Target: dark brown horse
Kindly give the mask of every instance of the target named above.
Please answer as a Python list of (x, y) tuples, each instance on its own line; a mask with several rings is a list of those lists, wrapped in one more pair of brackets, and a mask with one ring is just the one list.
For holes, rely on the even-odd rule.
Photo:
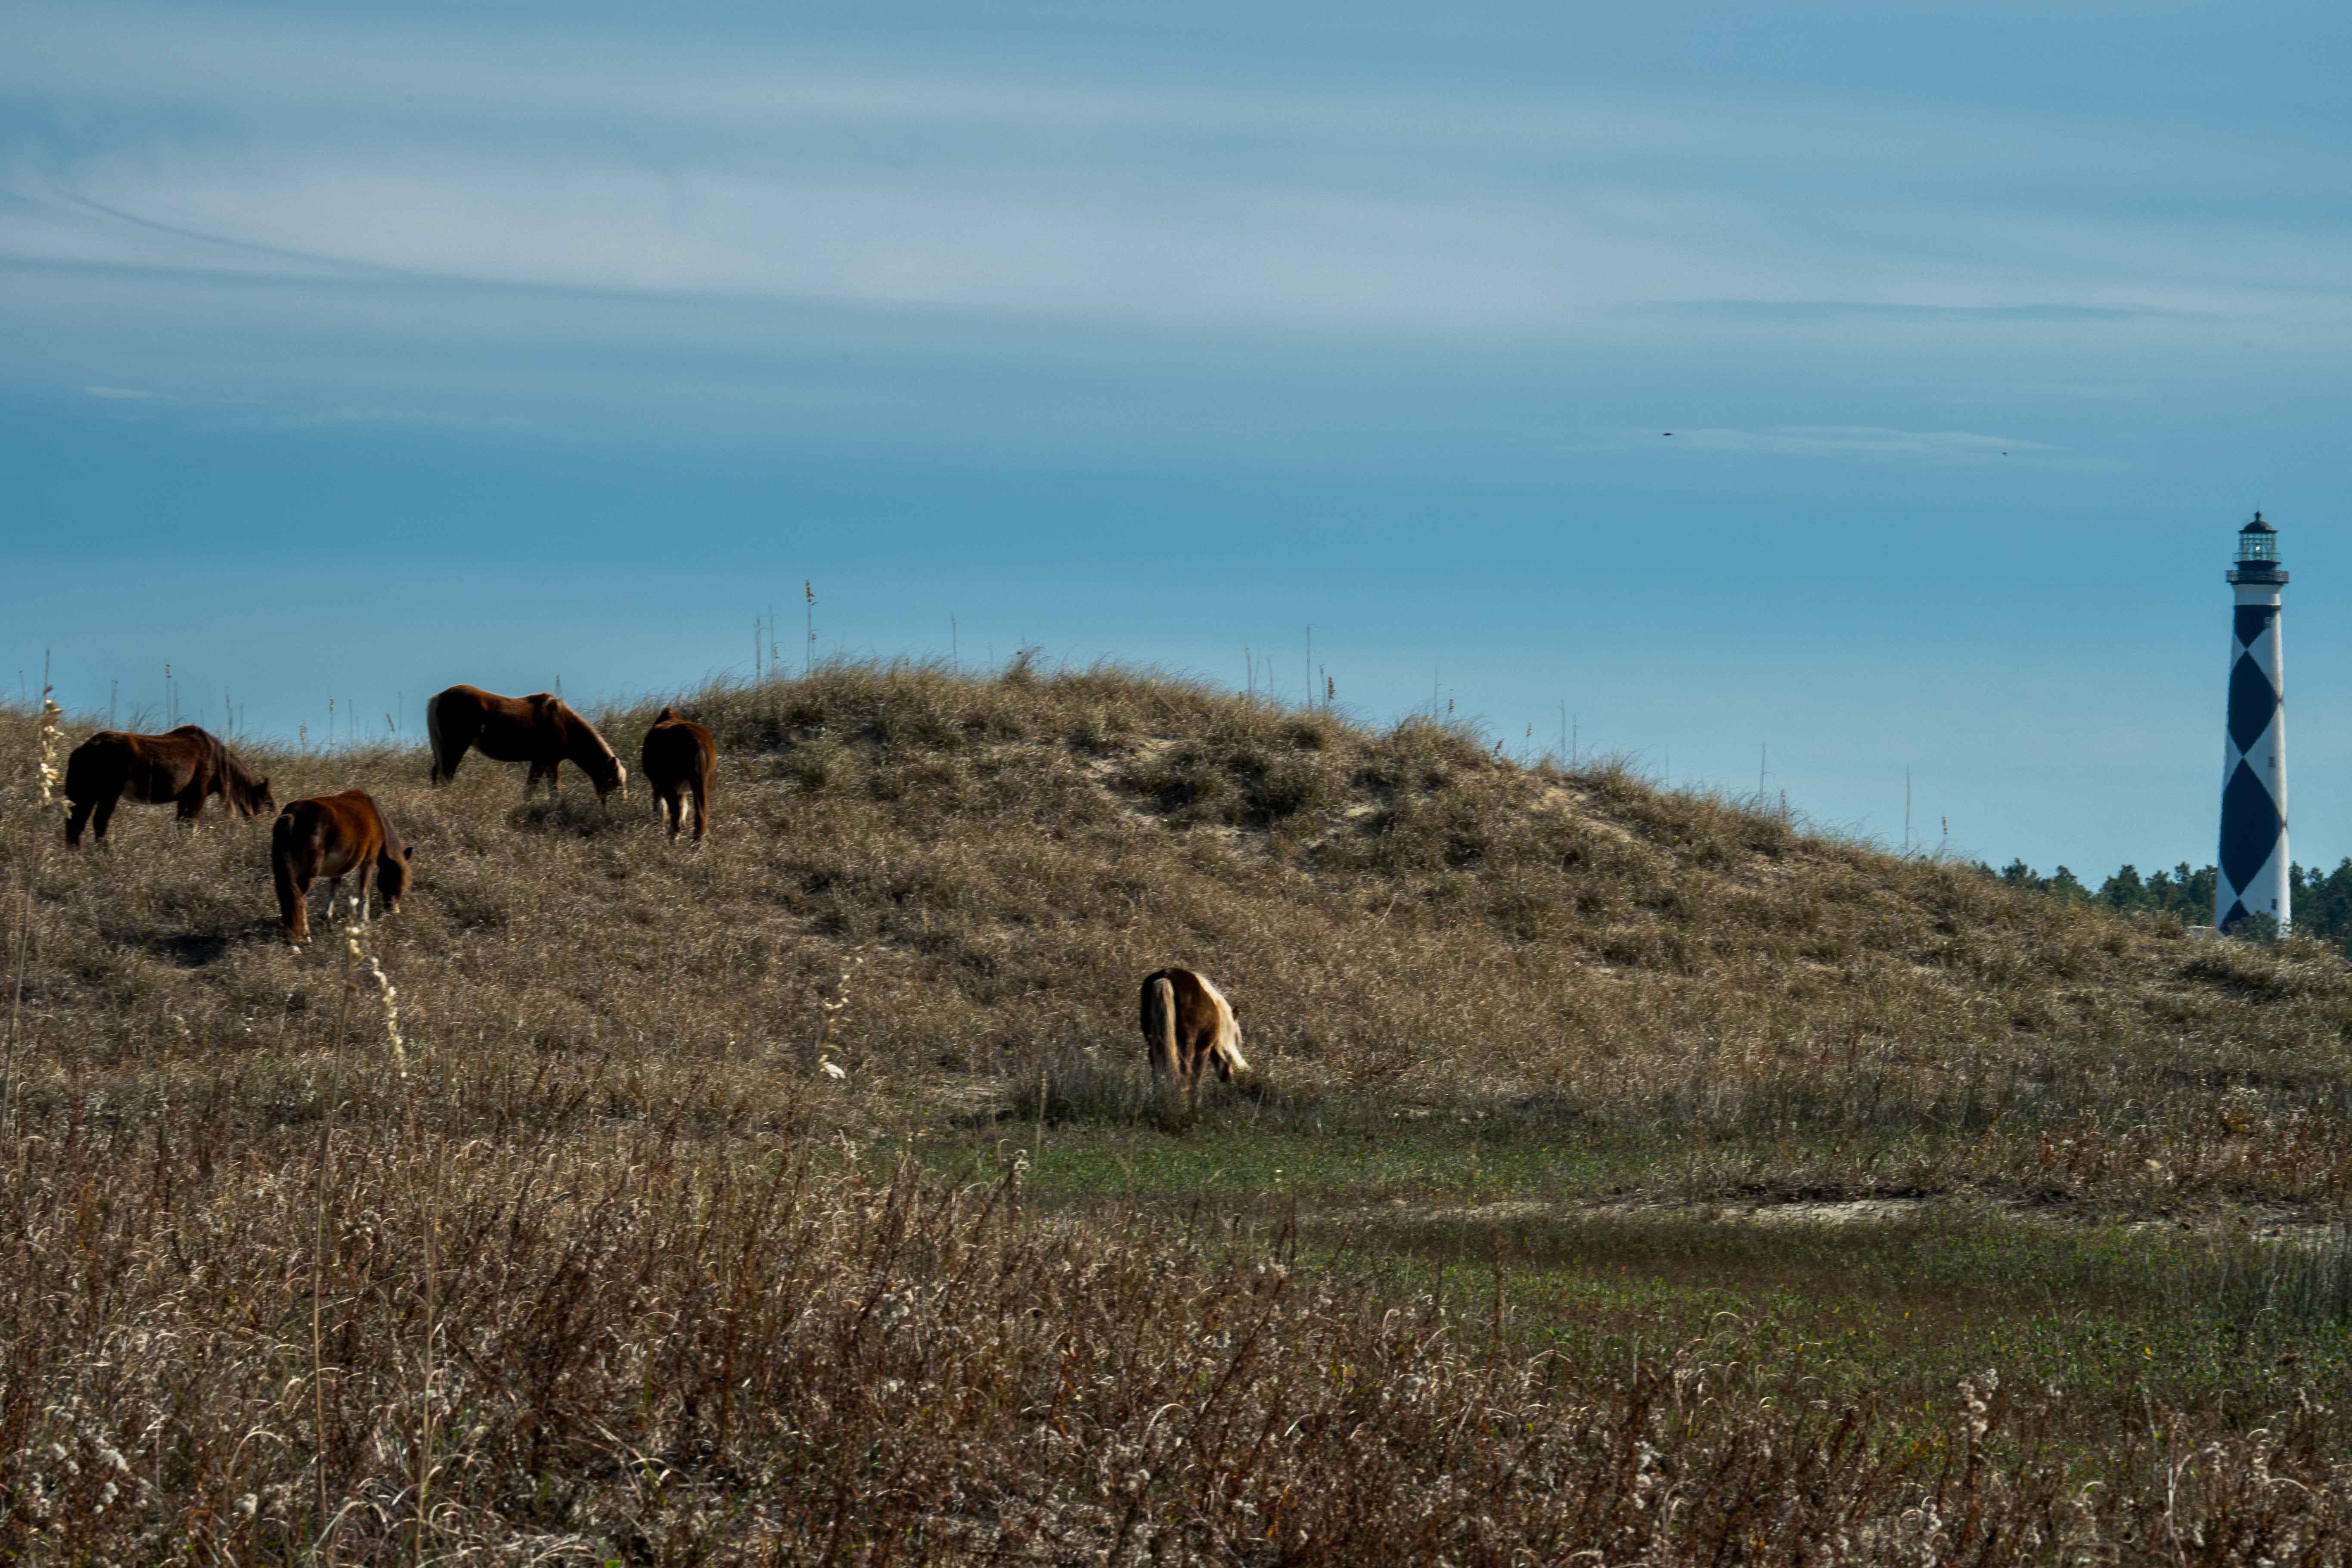
[(1189, 1097), (1195, 1093), (1203, 1070), (1213, 1064), (1222, 1079), (1230, 1082), (1234, 1072), (1250, 1068), (1241, 1051), (1242, 1028), (1228, 1001), (1205, 976), (1187, 968), (1171, 967), (1153, 972), (1143, 980), (1139, 999), (1139, 1021), (1154, 1078), (1171, 1080)]
[(673, 841), (685, 824), (687, 795), (693, 796), (694, 841), (699, 843), (705, 836), (716, 771), (717, 751), (712, 733), (703, 725), (678, 716), (673, 708), (664, 707), (640, 745), (641, 772), (656, 799)]
[(100, 731), (74, 749), (67, 761), (65, 792), (71, 807), (66, 831), (68, 847), (79, 847), (86, 825), (94, 824), (97, 841), (104, 843), (115, 806), (121, 798), (150, 804), (176, 803), (179, 822), (198, 822), (207, 795), (219, 795), (229, 809), (248, 818), (262, 815), (276, 805), (267, 779), (254, 779), (215, 736), (196, 725), (184, 725), (161, 735)]
[(544, 776), (551, 799), (557, 797), (559, 767), (569, 760), (591, 779), (600, 800), (618, 788), (625, 798), (626, 771), (600, 733), (560, 698), (546, 692), (509, 699), (461, 684), (446, 689), (428, 700), (425, 717), (435, 761), (431, 779), (436, 784), (453, 777), (469, 746), (493, 761), (530, 763), (525, 795)]
[(337, 795), (290, 801), (277, 818), (272, 830), (272, 865), (286, 942), (298, 946), (309, 939), (308, 897), (312, 882), (320, 876), (329, 879), (327, 919), (331, 920), (343, 876), (357, 873), (351, 908), (361, 925), (367, 922), (367, 882), (373, 871), (388, 912), (397, 912), (411, 879), (414, 857), (369, 795), (354, 788)]

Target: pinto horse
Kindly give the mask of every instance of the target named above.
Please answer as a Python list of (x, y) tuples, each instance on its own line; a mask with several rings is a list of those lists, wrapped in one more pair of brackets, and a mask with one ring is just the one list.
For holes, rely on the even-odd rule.
[(701, 843), (707, 828), (709, 803), (715, 779), (717, 752), (713, 734), (704, 726), (677, 715), (674, 709), (665, 706), (644, 738), (640, 752), (641, 772), (654, 795), (673, 841), (685, 824), (687, 795), (693, 796), (694, 842)]
[(544, 776), (551, 800), (557, 796), (561, 763), (572, 761), (591, 779), (600, 801), (617, 788), (625, 798), (626, 772), (611, 747), (588, 721), (552, 693), (541, 692), (520, 698), (507, 698), (460, 683), (428, 699), (425, 717), (434, 757), (431, 782), (437, 784), (453, 777), (469, 747), (493, 761), (530, 763), (524, 795)]
[(96, 839), (103, 844), (117, 804), (121, 798), (150, 804), (176, 803), (178, 821), (194, 824), (200, 819), (207, 795), (219, 795), (229, 809), (247, 817), (258, 816), (276, 805), (267, 779), (256, 779), (241, 766), (217, 738), (196, 725), (184, 725), (161, 735), (107, 731), (98, 732), (75, 748), (67, 761), (65, 792), (71, 807), (66, 828), (67, 846), (79, 847), (85, 826), (94, 823)]
[(1169, 1080), (1192, 1098), (1204, 1069), (1213, 1064), (1221, 1078), (1229, 1083), (1236, 1070), (1250, 1070), (1241, 1050), (1242, 1029), (1229, 1002), (1207, 977), (1185, 967), (1168, 967), (1151, 973), (1141, 984), (1139, 1017), (1154, 1078)]
[(411, 880), (414, 856), (369, 795), (353, 788), (333, 795), (290, 801), (276, 818), (272, 833), (272, 865), (286, 942), (298, 947), (309, 939), (308, 897), (312, 882), (320, 876), (329, 879), (327, 918), (331, 920), (344, 875), (357, 873), (350, 909), (362, 926), (367, 922), (367, 880), (373, 871), (388, 912), (396, 912)]

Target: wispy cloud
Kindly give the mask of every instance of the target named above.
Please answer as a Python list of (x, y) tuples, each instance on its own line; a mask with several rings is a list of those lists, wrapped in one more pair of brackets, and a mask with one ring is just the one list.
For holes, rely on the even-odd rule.
[(2106, 306), (2050, 302), (1979, 304), (1800, 300), (1658, 300), (1649, 308), (1661, 313), (1728, 321), (1779, 322), (1809, 325), (1842, 322), (1885, 322), (1969, 327), (1991, 324), (2052, 324), (2122, 322), (2160, 316), (2184, 316), (2197, 313), (2144, 306)]
[(343, 406), (255, 418), (250, 423), (283, 428), (306, 428), (342, 426), (409, 426), (456, 431), (515, 431), (531, 428), (531, 422), (519, 416), (489, 415), (445, 409)]
[(2063, 447), (2022, 438), (1966, 431), (1919, 431), (1851, 426), (1683, 429), (1627, 438), (1707, 451), (1775, 456), (1971, 462), (2058, 453)]
[[(1494, 86), (1427, 70), (1223, 73), (1126, 55), (969, 46), (926, 57), (878, 27), (750, 33), (733, 48), (681, 26), (628, 36), (593, 19), (526, 30), (478, 20), (378, 21), (194, 1), (173, 10), (26, 1), (0, 64), (0, 381), (205, 387), (185, 408), (309, 409), (307, 422), (488, 427), (463, 409), (513, 410), (551, 431), (597, 420), (671, 429), (940, 441), (951, 427), (980, 447), (1216, 441), (1289, 453), (1310, 426), (1379, 460), (1412, 443), (1555, 454), (1559, 428), (1603, 429), (1644, 406), (1706, 410), (1686, 448), (1958, 461), (1972, 448), (1944, 422), (2049, 428), (2085, 451), (2099, 445), (2013, 395), (2034, 384), (2100, 380), (2095, 356), (2324, 351), (2352, 337), (2352, 218), (2305, 197), (2352, 179), (2352, 153), (2332, 142), (2260, 149), (2228, 125), (1923, 97), (1811, 95), (1692, 77)], [(1891, 353), (1913, 355), (1893, 396), (1790, 396), (1791, 381), (1880, 374)], [(1688, 401), (1667, 379), (1740, 384), (1736, 396)], [(1777, 420), (1860, 416), (1886, 431), (1783, 426)], [(1987, 436), (1988, 460), (2042, 449)]]
[(123, 402), (173, 402), (178, 400), (170, 395), (142, 389), (90, 384), (81, 388), (87, 395), (104, 401)]
[(213, 12), (34, 6), (0, 72), (0, 90), (72, 111), (73, 133), (0, 134), (0, 258), (50, 265), (458, 280), (562, 289), (982, 312), (1195, 331), (1552, 338), (1613, 330), (1628, 309), (1760, 324), (2088, 323), (2312, 309), (2343, 274), (2343, 241), (2219, 244), (2202, 214), (2262, 190), (2340, 186), (2352, 160), (2324, 149), (2244, 158), (2212, 132), (2023, 112), (1595, 89), (1547, 96), (1308, 85), (1241, 87), (1002, 59), (946, 65), (663, 38), (506, 37), (496, 49), (445, 31)]

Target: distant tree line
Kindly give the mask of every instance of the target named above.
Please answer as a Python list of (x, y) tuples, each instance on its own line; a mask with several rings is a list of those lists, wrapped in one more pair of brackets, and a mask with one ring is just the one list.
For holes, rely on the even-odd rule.
[[(2211, 922), (2218, 871), (2212, 864), (2197, 869), (2183, 861), (2169, 871), (2157, 870), (2143, 877), (2131, 863), (2123, 865), (2094, 891), (2063, 864), (2046, 878), (2019, 858), (2000, 870), (1980, 865), (1982, 872), (2010, 886), (2122, 910), (2143, 910), (2175, 914), (2192, 925)], [(2332, 872), (2292, 864), (2290, 868), (2291, 900), (2295, 931), (2330, 942), (2352, 954), (2352, 858), (2347, 858)]]

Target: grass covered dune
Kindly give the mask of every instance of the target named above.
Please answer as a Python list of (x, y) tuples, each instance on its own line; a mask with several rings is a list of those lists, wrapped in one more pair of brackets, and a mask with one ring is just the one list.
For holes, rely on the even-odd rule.
[[(711, 841), (671, 846), (646, 800), (519, 804), (521, 770), (475, 761), (435, 791), (420, 749), (241, 752), (283, 799), (358, 784), (375, 795), (417, 854), (416, 890), (353, 952), (338, 924), (299, 954), (278, 942), (262, 824), (177, 833), (166, 810), (125, 806), (108, 851), (70, 854), (36, 797), (37, 717), (0, 711), (0, 936), (11, 1006), (0, 1138), (0, 1552), (26, 1561), (952, 1561), (1444, 1562), (2331, 1561), (2344, 1555), (2352, 1270), (2337, 1225), (2352, 1173), (2352, 973), (2318, 943), (2238, 944), (2004, 888), (1969, 867), (1885, 856), (1742, 802), (1655, 790), (1622, 766), (1518, 765), (1468, 729), (1414, 720), (1385, 731), (1116, 668), (1049, 675), (1021, 662), (984, 679), (909, 665), (835, 665), (804, 680), (687, 695), (723, 750)], [(1236, 1002), (1257, 1073), (1183, 1119), (1150, 1095), (1132, 1016), (1137, 977), (1168, 961), (1206, 969)], [(595, 717), (630, 761), (655, 704)]]

